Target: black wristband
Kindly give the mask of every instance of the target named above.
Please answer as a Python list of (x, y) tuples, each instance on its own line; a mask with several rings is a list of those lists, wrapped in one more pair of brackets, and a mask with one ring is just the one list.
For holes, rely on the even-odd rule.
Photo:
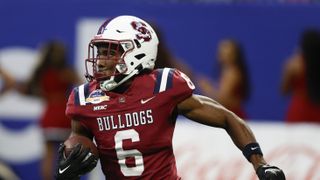
[(256, 143), (250, 143), (245, 146), (242, 151), (243, 154), (249, 162), (251, 162), (250, 159), (251, 155), (256, 154), (264, 155), (263, 154), (262, 152), (259, 144), (255, 142)]

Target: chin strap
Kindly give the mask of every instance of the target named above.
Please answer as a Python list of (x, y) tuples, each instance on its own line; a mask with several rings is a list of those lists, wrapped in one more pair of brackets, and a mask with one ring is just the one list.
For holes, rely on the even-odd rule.
[(108, 80), (106, 80), (100, 83), (100, 88), (105, 91), (110, 91), (114, 89), (129, 79), (133, 76), (139, 73), (139, 71), (140, 70), (136, 69), (134, 70), (129, 74), (123, 78), (118, 82), (117, 83), (114, 76), (113, 76)]

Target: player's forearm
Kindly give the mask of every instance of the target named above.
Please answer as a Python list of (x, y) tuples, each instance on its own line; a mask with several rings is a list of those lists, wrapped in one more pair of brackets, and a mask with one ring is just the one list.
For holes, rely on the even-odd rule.
[(246, 123), (241, 119), (232, 113), (231, 112), (228, 116), (226, 126), (226, 130), (232, 139), (235, 144), (243, 153), (246, 157), (252, 164), (255, 170), (261, 165), (266, 163), (262, 155), (262, 152), (259, 145), (256, 140), (254, 135), (252, 131)]
[(198, 96), (198, 100), (201, 102), (201, 106), (195, 110), (191, 111), (192, 112), (188, 114), (199, 122), (205, 124), (212, 126), (221, 127), (225, 129), (228, 133), (237, 147), (242, 150), (248, 143), (256, 142), (255, 136), (247, 124), (239, 117), (229, 110), (224, 107), (216, 101), (212, 99), (202, 96)]
[(71, 134), (70, 136), (76, 135), (80, 135), (85, 136), (91, 139), (93, 138), (93, 136), (86, 128), (82, 126), (78, 120), (74, 120), (74, 118), (71, 122)]
[(231, 113), (227, 113), (226, 118), (225, 128), (228, 133), (232, 139), (234, 143), (238, 148), (242, 150), (245, 146), (246, 145), (253, 142), (256, 142), (255, 136), (247, 124), (241, 119), (233, 113), (229, 112)]

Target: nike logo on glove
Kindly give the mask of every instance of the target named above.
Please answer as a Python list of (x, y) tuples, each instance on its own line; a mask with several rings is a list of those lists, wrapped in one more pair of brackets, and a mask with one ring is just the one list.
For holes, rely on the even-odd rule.
[(258, 147), (251, 147), (251, 150), (254, 150), (260, 148)]
[(144, 104), (148, 102), (154, 98), (156, 97), (154, 96), (151, 97), (146, 99), (141, 99), (141, 104)]
[(267, 169), (266, 168), (265, 173), (270, 172), (274, 174), (275, 174), (274, 169)]
[(62, 169), (59, 168), (58, 172), (59, 170), (59, 174), (61, 174), (67, 170), (70, 166), (69, 164), (66, 168)]

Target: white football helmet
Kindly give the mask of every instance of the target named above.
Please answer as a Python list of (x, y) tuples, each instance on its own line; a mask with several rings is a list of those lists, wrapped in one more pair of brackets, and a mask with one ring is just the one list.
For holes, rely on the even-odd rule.
[[(86, 78), (90, 81), (94, 79), (100, 82), (100, 86), (102, 90), (110, 91), (140, 72), (145, 69), (153, 69), (155, 64), (157, 53), (159, 40), (153, 28), (146, 22), (138, 17), (123, 15), (108, 20), (103, 23), (99, 29), (98, 33), (94, 37), (89, 44), (88, 57), (86, 60)], [(108, 58), (103, 59), (99, 57), (98, 47), (103, 46), (109, 48), (108, 53), (111, 48), (119, 53), (119, 57), (115, 63), (115, 69), (111, 76), (99, 71), (98, 60), (103, 60), (108, 61)]]

